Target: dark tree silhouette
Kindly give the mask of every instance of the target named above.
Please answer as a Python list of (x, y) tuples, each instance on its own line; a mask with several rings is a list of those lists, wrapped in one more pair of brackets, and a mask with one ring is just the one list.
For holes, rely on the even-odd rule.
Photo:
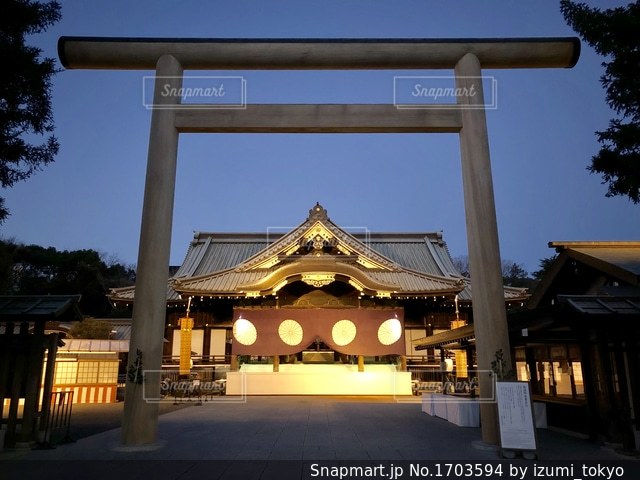
[(640, 74), (640, 5), (640, 0), (622, 7), (603, 10), (589, 7), (583, 3), (561, 0), (560, 9), (566, 21), (581, 37), (587, 43), (608, 60), (602, 63), (606, 70), (600, 81), (605, 88), (607, 104), (616, 112), (617, 118), (610, 120), (607, 130), (595, 132), (602, 149), (592, 158), (588, 171), (602, 175), (603, 183), (608, 184), (607, 197), (618, 196), (628, 196), (631, 201), (636, 204), (640, 202)]
[[(25, 180), (45, 165), (52, 162), (59, 149), (57, 139), (49, 134), (54, 128), (51, 106), (51, 80), (56, 71), (54, 60), (50, 58), (40, 59), (41, 50), (25, 43), (25, 36), (43, 32), (48, 27), (60, 19), (60, 5), (54, 1), (44, 3), (27, 0), (3, 0), (0, 17), (0, 64), (4, 65), (0, 70), (0, 187), (5, 188), (13, 186), (16, 182)], [(10, 213), (4, 205), (4, 198), (0, 198), (0, 224)], [(39, 136), (45, 136), (44, 142), (40, 144), (31, 143)]]
[(26, 245), (0, 240), (0, 294), (15, 294), (20, 295), (39, 294), (81, 294), (80, 309), (85, 314), (95, 316), (109, 316), (113, 308), (106, 296), (109, 288), (128, 286), (135, 282), (135, 271), (133, 267), (122, 264), (113, 260), (105, 262), (96, 250), (59, 251), (52, 247), (46, 248), (35, 245)]

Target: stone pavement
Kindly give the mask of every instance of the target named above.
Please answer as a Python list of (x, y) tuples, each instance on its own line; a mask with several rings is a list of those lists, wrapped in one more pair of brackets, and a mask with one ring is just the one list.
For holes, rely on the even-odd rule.
[[(216, 401), (171, 412), (160, 417), (159, 432), (161, 447), (144, 451), (119, 451), (120, 428), (81, 439), (72, 444), (60, 445), (52, 450), (17, 449), (0, 453), (0, 478), (43, 478), (39, 472), (47, 471), (49, 479), (56, 469), (66, 473), (61, 478), (77, 478), (69, 472), (82, 468), (83, 477), (99, 478), (100, 471), (107, 470), (112, 478), (299, 478), (304, 465), (317, 461), (441, 461), (492, 462), (500, 460), (497, 451), (476, 448), (481, 436), (479, 428), (462, 428), (421, 412), (420, 403), (399, 403), (388, 397), (321, 397), (292, 396), (288, 397), (248, 397), (245, 403), (227, 403)], [(594, 443), (548, 430), (538, 430), (538, 453), (540, 460), (621, 462), (623, 457)], [(200, 465), (200, 461), (215, 461)]]

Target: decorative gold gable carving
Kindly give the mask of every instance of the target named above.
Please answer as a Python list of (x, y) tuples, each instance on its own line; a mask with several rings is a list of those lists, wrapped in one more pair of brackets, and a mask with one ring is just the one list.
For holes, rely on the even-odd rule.
[(341, 255), (350, 256), (357, 256), (357, 261), (364, 269), (392, 271), (399, 271), (400, 267), (392, 261), (379, 254), (357, 239), (333, 224), (328, 217), (326, 210), (320, 204), (316, 204), (309, 212), (309, 217), (303, 224), (273, 244), (238, 267), (239, 271), (258, 270), (267, 270), (281, 263), (283, 257), (296, 257), (295, 253), (301, 247), (310, 247), (309, 255), (318, 256), (328, 253), (323, 247), (329, 246), (335, 249), (332, 254), (337, 250)]
[(298, 298), (289, 306), (299, 308), (333, 308), (358, 307), (358, 298), (349, 295), (338, 297), (329, 294), (321, 290), (315, 290)]
[(330, 284), (335, 281), (335, 274), (327, 273), (313, 273), (309, 274), (303, 274), (301, 280), (308, 285), (313, 286), (319, 288)]
[(311, 220), (328, 220), (328, 217), (327, 210), (323, 207), (317, 202), (315, 206), (311, 209), (309, 211), (309, 215), (308, 219)]
[(310, 228), (306, 231), (300, 243), (303, 244), (312, 243), (314, 249), (321, 249), (325, 241), (331, 243), (336, 241), (335, 236), (325, 225), (318, 221)]

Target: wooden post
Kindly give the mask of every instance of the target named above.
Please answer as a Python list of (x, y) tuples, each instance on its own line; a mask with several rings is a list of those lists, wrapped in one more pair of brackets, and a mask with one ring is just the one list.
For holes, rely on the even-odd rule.
[(231, 371), (235, 372), (239, 370), (239, 367), (238, 356), (234, 354), (232, 354), (230, 360), (230, 371)]
[(358, 372), (364, 372), (364, 356), (362, 355), (358, 355)]
[(7, 385), (10, 373), (12, 369), (11, 363), (13, 355), (12, 346), (12, 342), (14, 326), (13, 322), (10, 321), (5, 324), (5, 334), (0, 336), (0, 419), (4, 418), (4, 399), (8, 397), (7, 392)]
[(210, 364), (214, 363), (211, 354), (211, 328), (208, 324), (206, 318), (203, 329), (203, 335), (202, 358), (202, 362), (205, 363)]
[(15, 356), (14, 368), (12, 372), (12, 382), (10, 394), (10, 400), (7, 424), (7, 430), (5, 438), (5, 445), (10, 447), (15, 445), (16, 437), (16, 428), (18, 421), (18, 409), (22, 383), (26, 369), (28, 354), (27, 348), (29, 324), (26, 322), (21, 323), (17, 341), (18, 348), (14, 350)]
[(36, 427), (36, 422), (38, 410), (40, 386), (44, 355), (44, 322), (35, 322), (33, 334), (27, 336), (28, 343), (27, 364), (26, 370), (28, 375), (24, 378), (25, 390), (25, 397), (21, 427), (20, 438), (20, 442), (27, 444), (35, 439), (34, 435)]
[(274, 355), (273, 358), (273, 372), (279, 372), (279, 368), (280, 360), (279, 355)]
[(51, 398), (52, 389), (54, 381), (55, 365), (57, 353), (57, 347), (59, 334), (53, 333), (48, 335), (47, 352), (47, 360), (44, 378), (42, 403), (40, 412), (41, 412), (39, 431), (44, 432), (49, 418)]

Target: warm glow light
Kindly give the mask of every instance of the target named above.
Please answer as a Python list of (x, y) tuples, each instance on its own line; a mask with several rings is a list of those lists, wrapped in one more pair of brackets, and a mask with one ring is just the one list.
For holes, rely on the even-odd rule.
[(456, 375), (460, 378), (464, 378), (468, 377), (467, 364), (467, 352), (463, 350), (455, 350), (456, 371)]
[(294, 320), (288, 319), (282, 322), (279, 326), (278, 331), (279, 336), (283, 342), (290, 346), (294, 346), (298, 345), (302, 342), (303, 334), (303, 329), (301, 325)]
[(243, 345), (252, 345), (257, 339), (257, 331), (253, 323), (248, 320), (240, 318), (233, 324), (233, 335), (236, 340)]
[(344, 346), (352, 342), (356, 335), (357, 331), (355, 324), (349, 320), (340, 320), (333, 325), (332, 332), (332, 338), (335, 344), (339, 346)]
[(288, 281), (287, 279), (286, 279), (282, 281), (274, 287), (272, 293), (276, 293), (277, 292), (286, 285), (287, 285)]
[(187, 375), (190, 373), (191, 365), (191, 354), (192, 332), (194, 321), (192, 318), (186, 317), (178, 319), (181, 327), (180, 340), (180, 365), (179, 370), (181, 375)]
[(398, 341), (402, 334), (402, 326), (400, 321), (396, 318), (392, 318), (385, 321), (381, 324), (378, 330), (378, 339), (382, 345), (390, 345)]

